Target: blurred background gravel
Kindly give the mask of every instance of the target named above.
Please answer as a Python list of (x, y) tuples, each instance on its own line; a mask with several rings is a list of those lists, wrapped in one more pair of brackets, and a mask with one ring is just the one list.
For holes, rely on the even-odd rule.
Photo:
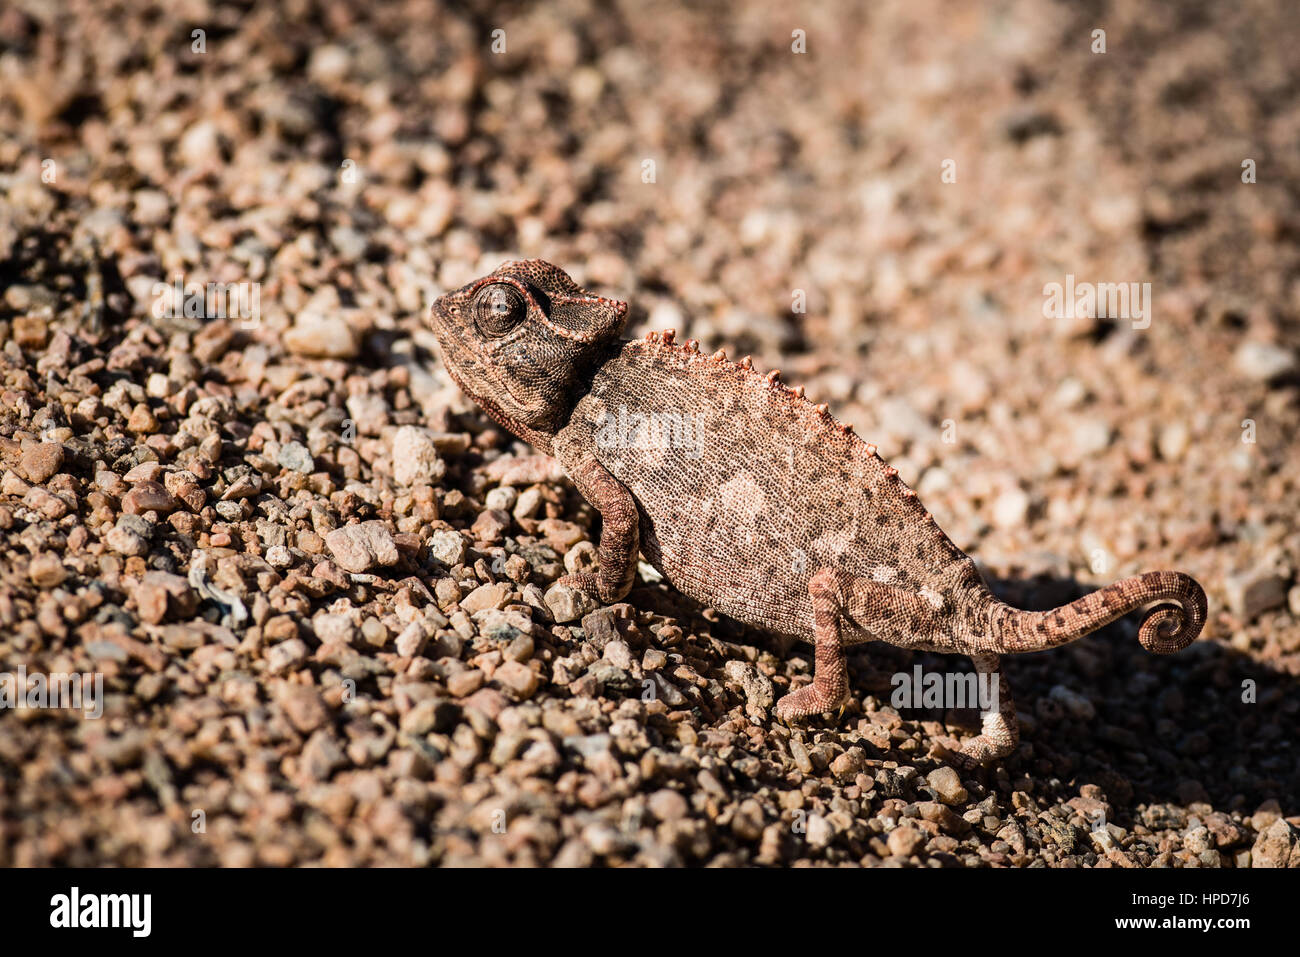
[[(8, 2), (0, 25), (0, 671), (103, 673), (105, 716), (46, 710), (0, 711), (0, 864), (855, 864), (905, 866), (1300, 866), (1298, 399), (1296, 336), (1300, 291), (1300, 21), (1287, 3), (963, 3), (549, 4)], [(1212, 615), (1201, 642), (1166, 660), (1142, 653), (1131, 620), (1057, 652), (1008, 660), (1025, 733), (1018, 755), (995, 770), (959, 776), (935, 750), (977, 727), (973, 713), (890, 709), (890, 674), (967, 663), (870, 645), (851, 660), (854, 700), (840, 725), (772, 726), (770, 703), (812, 667), (811, 650), (743, 629), (647, 580), (609, 610), (548, 604), (548, 584), (593, 560), (594, 515), (563, 480), (459, 396), (419, 321), (431, 298), (517, 256), (559, 262), (585, 285), (632, 301), (632, 333), (665, 327), (777, 368), (875, 443), (1008, 601), (1046, 608), (1123, 575), (1166, 566), (1191, 572), (1207, 587)], [(1077, 281), (1152, 283), (1150, 328), (1117, 317), (1044, 319), (1044, 284)], [(259, 283), (256, 323), (169, 314), (157, 283)]]

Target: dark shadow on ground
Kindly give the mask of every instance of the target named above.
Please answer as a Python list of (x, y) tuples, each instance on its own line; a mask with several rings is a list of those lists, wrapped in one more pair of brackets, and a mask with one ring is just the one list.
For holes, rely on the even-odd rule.
[[(1112, 808), (1112, 820), (1123, 827), (1142, 820), (1139, 805), (1169, 805), (1153, 811), (1159, 817), (1178, 819), (1189, 805), (1204, 801), (1220, 811), (1251, 813), (1263, 802), (1275, 798), (1286, 816), (1300, 809), (1300, 745), (1294, 733), (1300, 708), (1294, 677), (1226, 646), (1215, 633), (1212, 607), (1211, 621), (1199, 639), (1181, 653), (1163, 657), (1146, 652), (1136, 640), (1141, 615), (1136, 612), (1072, 644), (1055, 650), (1004, 658), (1007, 679), (1023, 721), (1020, 751), (1000, 765), (1017, 790), (1028, 790), (1037, 797), (1074, 797), (1086, 783), (1100, 786)], [(888, 706), (896, 672), (911, 672), (917, 663), (926, 671), (970, 671), (969, 658), (911, 652), (878, 642), (857, 646), (849, 656), (851, 700), (843, 720), (814, 719), (806, 724), (811, 732), (849, 727), (863, 712), (862, 699), (869, 694)], [(704, 634), (711, 634), (727, 642), (766, 649), (780, 658), (803, 657), (811, 674), (812, 646), (753, 630), (701, 608), (666, 586), (639, 586), (629, 598), (638, 607), (680, 617)], [(990, 581), (991, 589), (1005, 602), (1031, 610), (1049, 609), (1076, 599), (1093, 589), (1069, 578), (1039, 577)], [(954, 738), (979, 733), (976, 710), (902, 709), (898, 712), (906, 723), (940, 722)], [(925, 755), (880, 751), (874, 756), (916, 766), (924, 774), (942, 763)], [(979, 772), (990, 784), (1001, 772), (991, 767)]]

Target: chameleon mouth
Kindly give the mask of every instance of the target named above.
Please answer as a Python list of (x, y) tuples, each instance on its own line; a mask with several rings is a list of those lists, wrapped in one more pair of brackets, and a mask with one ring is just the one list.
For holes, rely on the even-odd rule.
[[(444, 362), (444, 365), (452, 379), (461, 390), (484, 410), (491, 419), (518, 435), (522, 430), (526, 430), (527, 426), (519, 419), (503, 410), (498, 403), (482, 395), (467, 386), (461, 375), (452, 364)], [(517, 406), (518, 400), (506, 389), (506, 391)], [(497, 381), (493, 375), (492, 382)]]

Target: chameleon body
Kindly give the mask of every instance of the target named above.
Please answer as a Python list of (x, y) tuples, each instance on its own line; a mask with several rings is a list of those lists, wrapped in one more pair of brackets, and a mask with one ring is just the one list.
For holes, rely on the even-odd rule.
[(1159, 654), (1181, 650), (1197, 636), (1206, 618), (1206, 597), (1196, 581), (1178, 572), (1158, 571), (1124, 579), (1050, 612), (1016, 610), (990, 594), (973, 561), (952, 542), (875, 448), (773, 373), (759, 374), (747, 358), (733, 364), (724, 354), (702, 355), (693, 341), (678, 345), (671, 330), (633, 341), (621, 338), (627, 304), (587, 293), (558, 267), (537, 260), (505, 263), (491, 274), (436, 300), (429, 318), (452, 378), (495, 420), (555, 459), (603, 519), (598, 571), (561, 580), (604, 601), (616, 601), (630, 590), (640, 554), (681, 592), (746, 624), (811, 642), (815, 650), (814, 681), (780, 698), (775, 715), (786, 722), (841, 708), (848, 696), (845, 648), (876, 639), (907, 648), (969, 655), (979, 673), (998, 675), (997, 703), (982, 715), (982, 731), (953, 757), (976, 764), (1006, 757), (1019, 743), (1015, 709), (998, 661), (1002, 654), (1046, 650), (1074, 640), (1150, 603), (1138, 636), (1144, 647)]

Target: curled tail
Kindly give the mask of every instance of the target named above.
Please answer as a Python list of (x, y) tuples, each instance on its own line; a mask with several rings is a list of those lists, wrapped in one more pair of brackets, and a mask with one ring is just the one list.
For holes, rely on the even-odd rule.
[(1002, 653), (1030, 652), (1054, 648), (1078, 639), (1150, 603), (1159, 603), (1147, 611), (1140, 625), (1139, 640), (1144, 648), (1153, 653), (1166, 654), (1182, 650), (1198, 636), (1206, 620), (1207, 604), (1203, 588), (1188, 575), (1171, 571), (1154, 571), (1118, 581), (1054, 610), (1034, 612), (1017, 609), (997, 601), (990, 609), (991, 636), (996, 644), (992, 650)]

